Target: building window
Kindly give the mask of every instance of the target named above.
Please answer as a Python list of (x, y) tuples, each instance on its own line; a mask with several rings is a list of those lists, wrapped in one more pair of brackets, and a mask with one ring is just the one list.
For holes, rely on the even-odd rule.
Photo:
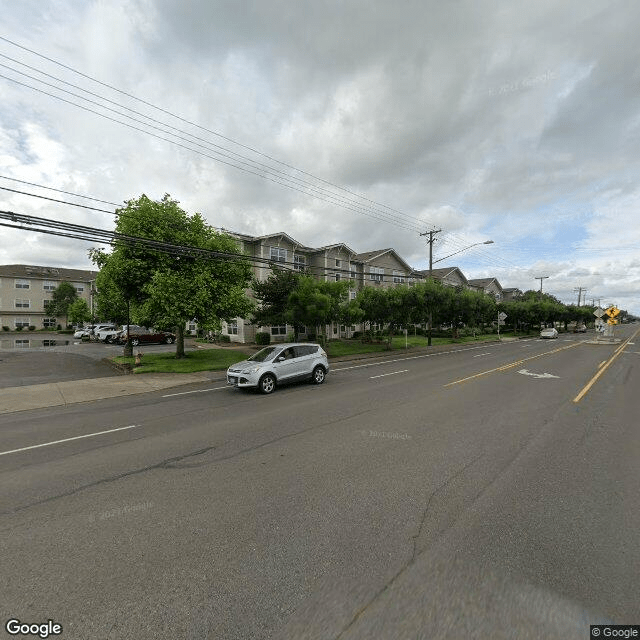
[(43, 287), (44, 291), (53, 291), (57, 288), (57, 284), (54, 282), (48, 281), (43, 282)]
[(287, 261), (287, 250), (282, 248), (274, 247), (270, 247), (270, 260), (274, 262), (281, 262), (283, 263)]
[(26, 299), (16, 299), (15, 302), (15, 308), (30, 308), (30, 300)]
[(350, 269), (350, 277), (353, 279), (357, 278), (356, 277), (356, 272), (355, 265), (349, 265)]
[(384, 273), (384, 268), (372, 267), (370, 267), (370, 280), (373, 281), (377, 282), (381, 282), (383, 281)]
[(75, 290), (80, 294), (84, 292), (84, 286), (80, 285), (74, 285)]
[(15, 342), (15, 347), (18, 348), (28, 348), (30, 343), (30, 339), (16, 339)]
[(30, 280), (15, 280), (15, 288), (18, 289), (30, 289)]
[(57, 323), (56, 322), (56, 318), (43, 318), (43, 327), (46, 328), (55, 328)]
[(339, 259), (335, 259), (335, 267), (341, 267), (341, 260)]
[(396, 283), (404, 283), (405, 279), (405, 277), (403, 273), (395, 270), (393, 272), (393, 282)]
[(341, 280), (341, 275), (340, 273), (336, 273), (335, 276), (335, 281), (337, 282)]
[(304, 271), (306, 268), (306, 256), (302, 255), (294, 255), (294, 269), (300, 271)]
[(286, 335), (286, 325), (281, 325), (283, 326), (272, 326), (271, 329), (271, 335), (276, 336), (282, 335)]
[(230, 335), (238, 335), (238, 326), (237, 321), (233, 321), (235, 322), (228, 322), (227, 325), (227, 333)]
[(24, 328), (30, 326), (30, 319), (28, 318), (15, 318), (14, 320), (14, 324), (15, 328), (21, 327)]
[(357, 295), (357, 292), (355, 291), (351, 291), (349, 292), (350, 298), (351, 300), (355, 300)]

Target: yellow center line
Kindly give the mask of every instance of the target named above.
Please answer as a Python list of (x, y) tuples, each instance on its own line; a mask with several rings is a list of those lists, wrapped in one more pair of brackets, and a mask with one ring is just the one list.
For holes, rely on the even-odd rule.
[(501, 371), (517, 366), (527, 361), (555, 353), (578, 346), (583, 342), (577, 342), (570, 345), (562, 347), (546, 352), (525, 358), (509, 364), (473, 375), (459, 380), (454, 381), (444, 385), (445, 388), (451, 386), (477, 378), (482, 376)]
[(574, 403), (578, 403), (591, 388), (604, 372), (624, 350), (631, 340), (633, 340), (640, 331), (640, 329), (637, 329), (632, 336), (623, 342), (616, 350), (609, 360), (605, 364), (600, 366), (598, 371), (573, 400)]

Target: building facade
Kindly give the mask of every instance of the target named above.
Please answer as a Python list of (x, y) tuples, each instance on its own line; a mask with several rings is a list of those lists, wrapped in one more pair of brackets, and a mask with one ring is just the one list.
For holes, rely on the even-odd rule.
[(78, 296), (86, 301), (91, 309), (92, 293), (97, 272), (93, 271), (26, 265), (0, 265), (0, 326), (7, 327), (11, 330), (33, 326), (37, 329), (54, 328), (67, 322), (63, 317), (52, 317), (46, 313), (45, 303), (52, 299), (53, 292), (61, 282), (66, 281), (72, 284), (78, 293)]

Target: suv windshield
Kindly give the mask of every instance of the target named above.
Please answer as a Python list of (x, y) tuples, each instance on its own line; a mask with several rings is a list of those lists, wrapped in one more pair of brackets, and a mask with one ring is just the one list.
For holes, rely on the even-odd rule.
[(270, 359), (277, 349), (276, 347), (268, 347), (261, 350), (247, 359), (250, 361), (263, 362)]

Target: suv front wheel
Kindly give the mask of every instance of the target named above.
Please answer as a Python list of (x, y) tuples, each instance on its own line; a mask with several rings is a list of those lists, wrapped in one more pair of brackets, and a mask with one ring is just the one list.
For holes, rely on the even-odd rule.
[(271, 374), (264, 374), (260, 380), (258, 386), (261, 393), (265, 394), (269, 394), (274, 391), (276, 386), (276, 382), (275, 377)]
[(325, 369), (319, 365), (314, 368), (312, 375), (312, 380), (314, 384), (322, 384), (325, 379)]

